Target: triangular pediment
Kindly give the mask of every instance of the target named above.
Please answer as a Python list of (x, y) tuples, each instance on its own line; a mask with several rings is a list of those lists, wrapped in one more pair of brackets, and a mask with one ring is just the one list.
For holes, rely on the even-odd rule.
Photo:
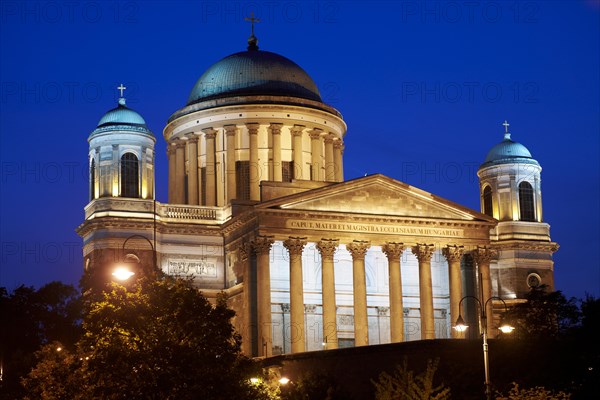
[(257, 208), (300, 210), (354, 214), (361, 214), (403, 217), (471, 221), (483, 221), (494, 222), (494, 219), (475, 211), (383, 175), (377, 174), (327, 186), (292, 195), (279, 198), (260, 204)]

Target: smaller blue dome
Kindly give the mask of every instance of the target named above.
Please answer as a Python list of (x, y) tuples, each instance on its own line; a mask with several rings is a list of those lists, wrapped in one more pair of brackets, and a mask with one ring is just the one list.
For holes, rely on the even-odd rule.
[(141, 115), (135, 111), (127, 107), (124, 98), (120, 98), (118, 106), (104, 114), (104, 115), (100, 120), (96, 128), (92, 133), (92, 134), (114, 130), (126, 130), (146, 133), (152, 135), (152, 133), (148, 128), (145, 121)]
[(532, 156), (529, 150), (523, 145), (512, 140), (508, 131), (504, 136), (504, 140), (494, 146), (488, 153), (483, 164), (482, 164), (480, 168), (486, 167), (492, 165), (511, 163), (522, 163), (540, 165)]

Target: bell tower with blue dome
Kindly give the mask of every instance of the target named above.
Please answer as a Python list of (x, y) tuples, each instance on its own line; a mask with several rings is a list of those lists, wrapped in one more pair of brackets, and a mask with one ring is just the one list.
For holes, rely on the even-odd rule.
[(155, 138), (141, 115), (127, 106), (123, 91), (125, 87), (121, 84), (118, 88), (121, 92), (117, 106), (104, 114), (88, 138), (89, 148), (88, 156), (89, 168), (89, 202), (85, 208), (85, 221), (78, 232), (84, 240), (85, 272), (81, 283), (86, 290), (102, 287), (111, 280), (116, 267), (126, 265), (128, 269), (141, 273), (144, 267), (144, 274), (151, 273), (156, 263), (156, 239), (155, 164)]
[(156, 140), (153, 134), (148, 128), (142, 116), (127, 106), (122, 92), (125, 88), (122, 84), (119, 88), (121, 92), (117, 107), (106, 112), (99, 122), (96, 128), (89, 137), (90, 200), (106, 197), (118, 197), (144, 199), (154, 199), (154, 147)]
[(558, 245), (550, 240), (550, 225), (544, 221), (542, 211), (541, 174), (542, 167), (525, 146), (513, 140), (508, 129), (509, 125), (506, 120), (503, 124), (505, 131), (503, 140), (492, 148), (479, 168), (481, 212), (498, 220), (498, 225), (491, 231), (491, 244), (497, 251), (497, 260), (492, 262), (492, 284), (494, 294), (506, 299), (522, 298), (530, 288), (546, 284), (551, 290), (554, 286), (553, 277), (553, 265), (552, 254), (558, 249)]

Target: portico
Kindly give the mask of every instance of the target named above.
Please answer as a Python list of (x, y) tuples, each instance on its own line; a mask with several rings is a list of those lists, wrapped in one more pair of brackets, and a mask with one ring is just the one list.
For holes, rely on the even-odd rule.
[[(343, 332), (343, 341), (358, 346), (384, 342), (398, 342), (406, 340), (407, 325), (404, 317), (409, 305), (418, 316), (418, 336), (413, 332), (410, 338), (431, 339), (451, 336), (446, 322), (458, 316), (458, 301), (463, 295), (460, 262), (465, 251), (474, 254), (482, 270), (479, 275), (484, 281), (484, 289), (489, 287), (489, 262), (481, 256), (489, 246), (489, 231), (496, 223), (491, 218), (381, 175), (374, 175), (274, 199), (253, 207), (255, 229), (254, 240), (272, 242), (268, 257), (256, 258), (256, 267), (256, 283), (260, 301), (257, 305), (257, 319), (262, 326), (270, 317), (273, 330), (259, 329), (261, 342), (270, 342), (278, 352), (298, 352), (312, 350), (317, 342), (327, 349), (340, 348), (339, 336), (342, 332), (338, 322), (343, 312), (351, 316), (353, 330)], [(411, 277), (403, 284), (404, 263), (418, 269), (417, 280)], [(281, 193), (282, 185), (270, 181), (263, 189), (263, 197), (268, 197), (271, 190)], [(387, 323), (373, 330), (373, 321), (381, 316), (387, 318)], [(388, 204), (385, 214), (380, 214), (381, 204)], [(240, 244), (247, 239), (240, 237), (235, 241)], [(263, 298), (268, 290), (271, 299)], [(305, 309), (315, 310), (309, 316)], [(387, 332), (373, 334), (383, 328)], [(266, 270), (271, 272), (267, 280)]]

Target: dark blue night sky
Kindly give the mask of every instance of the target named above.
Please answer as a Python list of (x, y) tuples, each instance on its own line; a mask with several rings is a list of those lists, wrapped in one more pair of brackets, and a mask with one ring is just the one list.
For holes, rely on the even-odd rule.
[(562, 247), (555, 255), (555, 285), (569, 296), (600, 295), (600, 218), (599, 214), (600, 88), (599, 1), (426, 1), (369, 2), (355, 1), (267, 1), (245, 2), (194, 1), (50, 1), (32, 2), (3, 0), (0, 4), (0, 37), (1, 257), (0, 286), (39, 285), (56, 279), (76, 284), (82, 271), (81, 239), (75, 233), (88, 200), (87, 138), (105, 112), (116, 106), (118, 83), (125, 83), (128, 105), (140, 113), (157, 137), (157, 200), (167, 202), (167, 161), (162, 130), (171, 114), (185, 105), (189, 92), (202, 73), (213, 63), (230, 54), (245, 49), (250, 27), (243, 19), (253, 11), (262, 21), (255, 27), (260, 48), (282, 54), (302, 66), (315, 80), (325, 101), (341, 111), (348, 125), (345, 156), (345, 179), (380, 172), (479, 211), (477, 169), (489, 149), (503, 138), (502, 121), (508, 119), (513, 139), (526, 145), (543, 167), (542, 180), (544, 219), (551, 224), (551, 236)]

